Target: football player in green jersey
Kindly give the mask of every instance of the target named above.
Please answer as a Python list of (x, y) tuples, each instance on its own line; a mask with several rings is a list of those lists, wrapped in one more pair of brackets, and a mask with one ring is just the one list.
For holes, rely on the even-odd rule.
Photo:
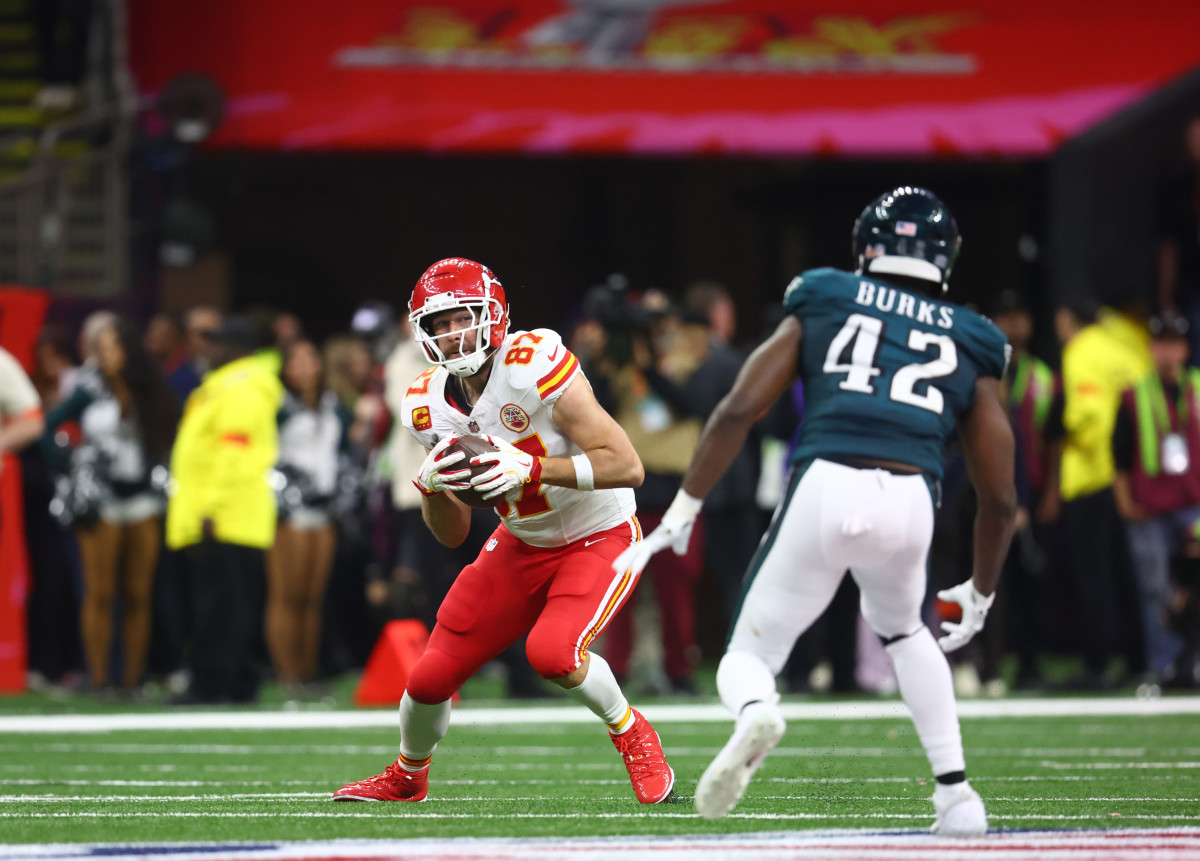
[[(659, 528), (614, 563), (640, 570), (652, 554), (669, 546), (682, 552), (704, 498), (735, 457), (756, 418), (798, 379), (803, 380), (807, 406), (786, 492), (745, 578), (743, 596), (717, 676), (720, 695), (737, 720), (732, 738), (700, 779), (694, 803), (706, 818), (722, 817), (738, 803), (754, 771), (785, 732), (774, 681), (797, 639), (824, 611), (848, 568), (860, 587), (863, 614), (892, 657), (900, 689), (936, 778), (934, 833), (972, 837), (988, 830), (984, 804), (967, 782), (950, 669), (943, 654), (960, 647), (982, 628), (1011, 539), (1016, 508), (1013, 435), (998, 389), (1009, 355), (1007, 340), (989, 320), (943, 298), (960, 242), (956, 222), (942, 202), (925, 189), (900, 186), (866, 207), (853, 229), (858, 272), (821, 269), (803, 273), (789, 284), (783, 302), (789, 313), (772, 336), (749, 357), (732, 390), (709, 419), (679, 493)], [(938, 595), (962, 607), (961, 623), (943, 622), (944, 634), (937, 641), (920, 618), (944, 443), (957, 427), (978, 499), (973, 572), (970, 579)]]

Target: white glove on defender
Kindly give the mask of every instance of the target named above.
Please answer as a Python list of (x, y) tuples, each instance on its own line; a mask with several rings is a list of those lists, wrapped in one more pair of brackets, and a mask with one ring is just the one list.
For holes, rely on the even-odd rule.
[(958, 604), (962, 609), (962, 618), (960, 624), (947, 621), (940, 623), (946, 634), (937, 640), (944, 653), (948, 653), (958, 649), (971, 640), (976, 633), (983, 629), (987, 614), (995, 598), (995, 594), (984, 596), (975, 587), (972, 581), (968, 580), (952, 588), (940, 591), (936, 594), (940, 600)]
[(473, 478), (470, 484), (486, 499), (507, 495), (511, 491), (535, 479), (534, 473), (538, 460), (535, 456), (521, 451), (506, 441), (489, 435), (485, 439), (499, 450), (495, 453), (480, 455), (472, 459), (472, 463), (496, 463), (493, 468)]
[(612, 564), (614, 571), (620, 573), (632, 568), (635, 575), (640, 574), (654, 554), (668, 547), (672, 548), (677, 555), (684, 555), (687, 551), (692, 531), (703, 501), (692, 497), (681, 489), (665, 513), (659, 527), (641, 541), (632, 545), (620, 554)]
[(465, 459), (464, 452), (456, 452), (443, 458), (442, 456), (446, 449), (456, 441), (456, 437), (452, 435), (438, 442), (427, 455), (420, 468), (418, 478), (413, 482), (423, 494), (429, 497), (445, 490), (465, 489), (471, 486), (463, 481), (470, 478), (470, 469), (462, 469), (450, 472), (441, 471)]

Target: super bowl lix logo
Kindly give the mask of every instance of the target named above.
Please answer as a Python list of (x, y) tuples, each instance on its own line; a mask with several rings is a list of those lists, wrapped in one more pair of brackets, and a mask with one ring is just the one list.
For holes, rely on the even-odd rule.
[(502, 407), (500, 411), (500, 416), (502, 424), (507, 428), (515, 432), (520, 432), (525, 430), (529, 425), (530, 421), (528, 416), (524, 410), (518, 405), (510, 403)]

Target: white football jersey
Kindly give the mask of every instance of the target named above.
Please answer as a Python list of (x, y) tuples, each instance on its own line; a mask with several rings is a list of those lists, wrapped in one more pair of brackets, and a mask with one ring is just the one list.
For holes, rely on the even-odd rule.
[[(420, 374), (404, 394), (399, 420), (427, 450), (447, 436), (491, 435), (539, 457), (570, 457), (582, 452), (553, 422), (553, 405), (574, 379), (582, 374), (577, 358), (563, 345), (561, 337), (549, 328), (510, 333), (493, 357), (491, 374), (481, 397), (469, 412), (464, 412), (462, 403), (455, 404), (457, 389), (452, 387), (449, 399), (446, 388), (451, 376), (445, 368), (434, 366)], [(532, 482), (513, 492), (495, 508), (511, 533), (525, 543), (539, 547), (559, 547), (628, 521), (635, 511), (634, 492), (628, 488), (581, 491)]]

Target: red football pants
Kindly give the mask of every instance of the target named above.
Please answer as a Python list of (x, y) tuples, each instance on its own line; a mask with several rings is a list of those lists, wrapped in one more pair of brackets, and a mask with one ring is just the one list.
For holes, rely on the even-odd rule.
[[(679, 556), (670, 549), (663, 550), (651, 559), (646, 570), (652, 577), (659, 610), (664, 669), (670, 679), (680, 679), (689, 676), (695, 668), (699, 651), (695, 641), (695, 587), (704, 570), (703, 519), (698, 517), (685, 555)], [(605, 657), (615, 674), (622, 679), (628, 674), (633, 637), (633, 606), (628, 606), (609, 625), (603, 644)], [(661, 522), (663, 511), (653, 511), (640, 517), (649, 533)]]
[(552, 679), (570, 674), (582, 664), (590, 644), (612, 619), (634, 589), (638, 578), (629, 571), (615, 573), (611, 562), (642, 534), (635, 517), (623, 524), (559, 548), (537, 548), (519, 541), (502, 525), (497, 528), (475, 561), (462, 570), (441, 605), (426, 650), (413, 668), (406, 690), (419, 703), (434, 704), (450, 698), (475, 672), (527, 632), (526, 653), (531, 665), (543, 678)]

